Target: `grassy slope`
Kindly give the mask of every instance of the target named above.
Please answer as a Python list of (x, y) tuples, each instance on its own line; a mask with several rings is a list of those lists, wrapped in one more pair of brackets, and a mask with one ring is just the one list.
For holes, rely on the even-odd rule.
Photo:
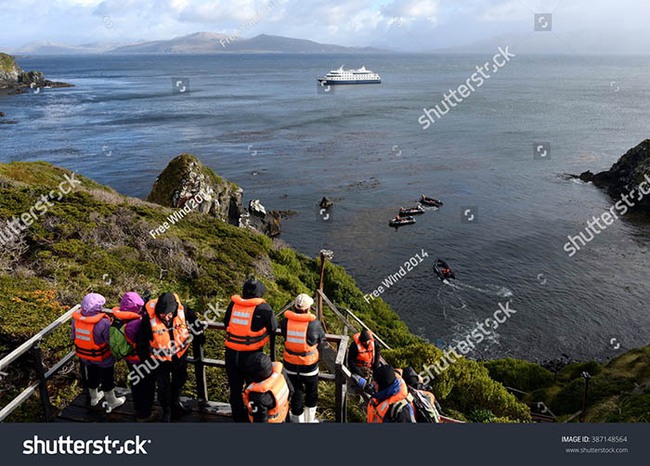
[(9, 55), (5, 53), (0, 53), (0, 72), (4, 72), (6, 73), (14, 71), (14, 70), (17, 66), (13, 58)]
[[(265, 237), (201, 214), (191, 214), (161, 237), (154, 239), (147, 233), (163, 222), (172, 210), (123, 196), (80, 176), (83, 186), (65, 197), (22, 234), (20, 241), (9, 248), (0, 247), (0, 351), (6, 352), (38, 331), (92, 290), (105, 295), (110, 306), (115, 305), (124, 291), (149, 289), (155, 294), (168, 290), (176, 291), (184, 301), (199, 311), (218, 301), (224, 306), (249, 274), (254, 273), (267, 284), (269, 302), (276, 309), (287, 303), (299, 292), (314, 292), (318, 279), (318, 263)], [(461, 361), (434, 383), (440, 401), (459, 416), (472, 420), (488, 419), (526, 421), (530, 419), (528, 410), (498, 383), (489, 378), (487, 370), (474, 361)], [(329, 266), (325, 291), (334, 302), (354, 310), (396, 350), (385, 353), (388, 359), (399, 365), (409, 364), (417, 369), (441, 356), (439, 350), (415, 337), (393, 311), (381, 300), (366, 301), (352, 278), (339, 266)], [(0, 218), (8, 219), (30, 209), (41, 195), (58, 186), (67, 171), (44, 163), (23, 163), (0, 164)], [(24, 387), (31, 374), (25, 365), (13, 365), (3, 383), (0, 406)], [(69, 329), (66, 325), (43, 343), (46, 365), (70, 350)], [(58, 377), (52, 384), (55, 404), (62, 406), (80, 390), (75, 372)], [(227, 397), (224, 372), (209, 370), (210, 399), (226, 401)], [(223, 336), (210, 332), (205, 354), (215, 358), (223, 358)], [(326, 416), (333, 412), (333, 392), (331, 384), (322, 384), (322, 406)], [(326, 322), (330, 333), (342, 333), (342, 325), (326, 311)], [(33, 419), (34, 401), (11, 420)], [(120, 362), (118, 374), (121, 384), (125, 385), (125, 366)], [(194, 387), (192, 379), (185, 387), (189, 395)], [(489, 412), (487, 417), (475, 414)]]
[(586, 422), (650, 422), (650, 345), (642, 348), (631, 350), (604, 364), (593, 362), (586, 362), (570, 364), (557, 373), (556, 379), (550, 371), (531, 363), (509, 359), (490, 361), (482, 364), (488, 369), (491, 376), (505, 385), (529, 392), (522, 400), (534, 403), (542, 401), (562, 420), (566, 420), (581, 410), (584, 391), (584, 380), (580, 374), (585, 371), (592, 375), (589, 385), (588, 407)]

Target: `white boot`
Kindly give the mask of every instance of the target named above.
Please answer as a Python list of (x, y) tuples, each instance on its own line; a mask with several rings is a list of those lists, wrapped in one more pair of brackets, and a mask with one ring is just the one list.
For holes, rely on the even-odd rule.
[(98, 390), (100, 389), (94, 389), (90, 388), (89, 390), (90, 396), (90, 406), (95, 407), (104, 396), (104, 392), (100, 391)]
[(305, 423), (305, 413), (303, 412), (302, 414), (298, 415), (289, 414), (291, 423)]
[(107, 411), (105, 412), (109, 413), (114, 409), (124, 404), (126, 400), (126, 397), (115, 397), (115, 389), (105, 392), (105, 400), (102, 406)]
[(316, 417), (316, 413), (317, 407), (306, 407), (305, 410), (305, 422), (308, 423), (319, 423), (319, 421)]

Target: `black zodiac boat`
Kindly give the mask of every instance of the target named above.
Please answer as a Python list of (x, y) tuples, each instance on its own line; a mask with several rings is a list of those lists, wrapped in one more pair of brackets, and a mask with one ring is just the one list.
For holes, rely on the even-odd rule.
[(434, 198), (423, 195), (422, 195), (419, 201), (421, 203), (420, 204), (433, 207), (441, 207), (443, 204), (443, 202)]
[(418, 205), (418, 206), (410, 208), (404, 208), (402, 206), (399, 210), (399, 216), (407, 216), (424, 214), (426, 211), (422, 205)]
[(416, 219), (411, 216), (401, 217), (403, 216), (398, 215), (389, 221), (389, 226), (393, 227), (397, 227), (416, 223)]
[(441, 259), (437, 259), (433, 267), (435, 273), (436, 273), (442, 282), (448, 279), (454, 279), (456, 278), (455, 274), (447, 262)]

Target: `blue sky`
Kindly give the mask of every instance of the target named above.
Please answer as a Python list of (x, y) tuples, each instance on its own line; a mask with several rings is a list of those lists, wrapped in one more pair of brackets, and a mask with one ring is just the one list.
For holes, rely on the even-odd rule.
[[(281, 35), (352, 46), (376, 46), (415, 51), (457, 47), (513, 36), (530, 35), (533, 25), (533, 13), (553, 13), (553, 36), (580, 52), (587, 52), (605, 47), (609, 53), (650, 50), (646, 23), (650, 15), (650, 2), (643, 0), (320, 0), (52, 0), (0, 0), (0, 49), (14, 49), (31, 42), (44, 41), (72, 44), (100, 42), (117, 43), (165, 39), (200, 31), (224, 33), (232, 33), (240, 28), (243, 37), (250, 37), (262, 33)], [(251, 27), (241, 27), (256, 18), (260, 19)]]

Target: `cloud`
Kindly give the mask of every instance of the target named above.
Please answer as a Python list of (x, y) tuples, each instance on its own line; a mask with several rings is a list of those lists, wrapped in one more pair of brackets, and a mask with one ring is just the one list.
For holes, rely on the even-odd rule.
[[(17, 47), (29, 42), (46, 40), (76, 44), (92, 42), (131, 42), (139, 40), (160, 40), (201, 31), (231, 33), (243, 24), (259, 18), (252, 27), (246, 29), (247, 36), (264, 33), (304, 38), (322, 42), (359, 46), (383, 44), (400, 49), (414, 50), (451, 47), (488, 39), (497, 35), (532, 33), (533, 12), (554, 12), (554, 33), (570, 37), (575, 34), (598, 37), (600, 43), (611, 33), (630, 46), (636, 39), (638, 48), (647, 45), (647, 35), (633, 33), (647, 30), (646, 19), (650, 14), (650, 3), (636, 0), (476, 0), (330, 0), (323, 2), (312, 0), (274, 0), (277, 6), (268, 11), (269, 0), (60, 0), (46, 3), (34, 0), (0, 0), (0, 10), (9, 21), (4, 21), (0, 33), (0, 45)], [(630, 39), (621, 39), (629, 31)]]

